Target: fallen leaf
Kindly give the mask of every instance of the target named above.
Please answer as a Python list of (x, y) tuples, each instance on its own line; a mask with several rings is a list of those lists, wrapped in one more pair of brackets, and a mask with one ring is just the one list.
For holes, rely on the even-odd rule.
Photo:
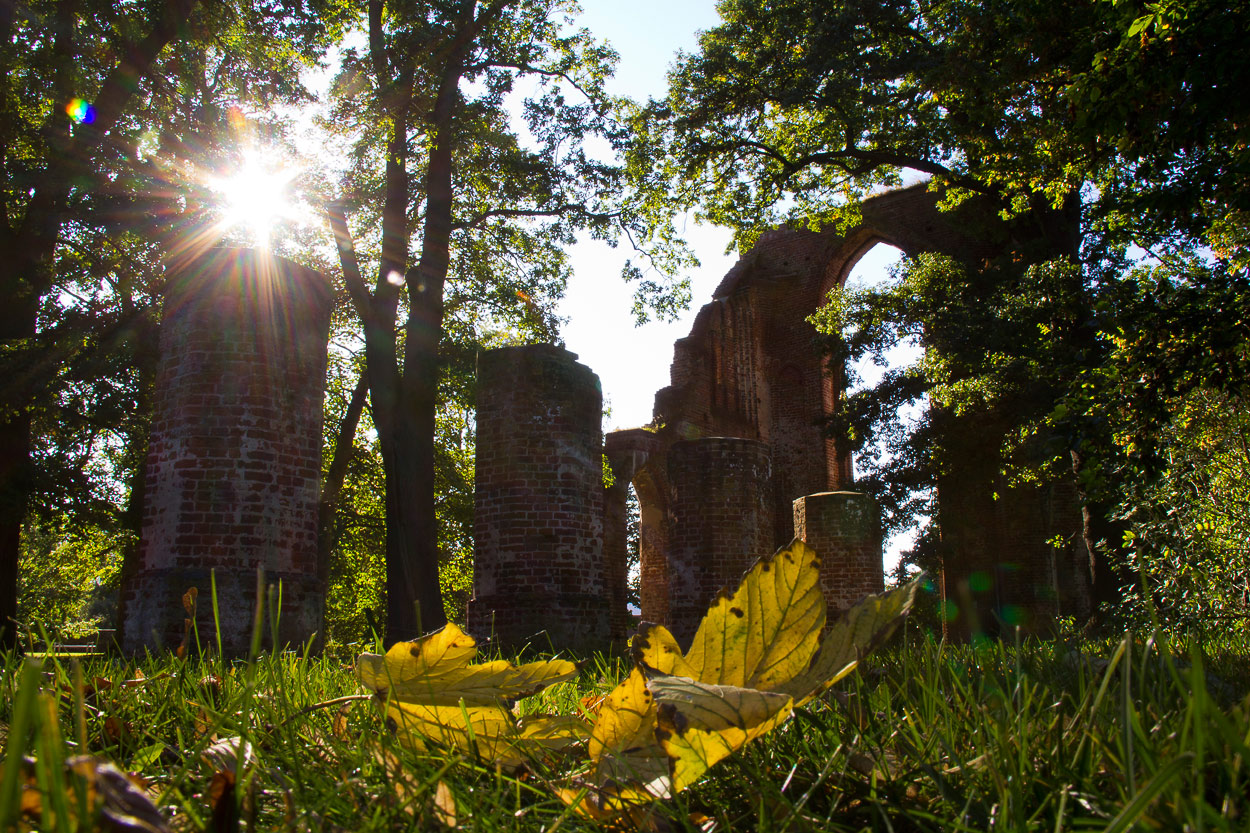
[(600, 818), (633, 802), (649, 801), (686, 789), (719, 761), (787, 720), (795, 708), (821, 693), (854, 669), (863, 656), (886, 639), (912, 606), (920, 580), (880, 596), (871, 596), (849, 611), (822, 638), (827, 610), (819, 582), (819, 561), (814, 551), (798, 540), (755, 563), (734, 593), (719, 592), (696, 632), (689, 651), (683, 653), (670, 632), (662, 626), (644, 623), (630, 644), (637, 667), (603, 702), (588, 747), (591, 769), (587, 774), (591, 789), (584, 783), (558, 791), (565, 800), (587, 804), (581, 814)]
[(239, 737), (233, 736), (220, 740), (205, 748), (200, 755), (201, 759), (217, 772), (224, 772), (237, 773), (240, 769), (244, 769), (253, 761), (253, 753), (251, 744)]
[(235, 794), (237, 780), (235, 772), (223, 770), (215, 773), (210, 783), (208, 795), (211, 808), (211, 814), (207, 830), (213, 833), (235, 833), (239, 828), (239, 819), (238, 804)]
[(439, 780), (432, 798), (432, 809), (435, 820), (445, 827), (453, 829), (458, 827), (457, 807), (453, 793), (444, 781)]
[[(91, 756), (77, 756), (66, 761), (67, 770), (84, 779), (87, 786), (88, 803), (98, 816), (96, 829), (126, 833), (170, 833), (171, 829), (147, 794), (142, 780), (121, 771), (111, 762)], [(92, 829), (87, 824), (81, 829)]]
[(534, 694), (551, 684), (573, 678), (578, 673), (576, 664), (567, 660), (553, 660), (528, 663), (520, 666), (501, 660), (473, 665), (469, 664), (477, 652), (475, 640), (453, 623), (417, 641), (396, 643), (385, 656), (363, 653), (357, 662), (356, 673), (362, 685), (378, 693), (379, 697), (436, 705), (494, 705), (501, 699), (510, 700)]
[(393, 723), (402, 743), (420, 750), (428, 740), (510, 766), (524, 762), (529, 756), (558, 751), (585, 739), (590, 724), (574, 716), (535, 715), (519, 718), (508, 708), (511, 701), (537, 692), (549, 685), (570, 679), (578, 673), (576, 664), (566, 660), (550, 660), (517, 665), (501, 660), (471, 665), (477, 653), (475, 641), (453, 624), (414, 642), (398, 642), (385, 655), (361, 654), (355, 669), (361, 684), (377, 693), (375, 700)]
[(182, 598), (182, 603), (186, 613), (189, 618), (194, 619), (196, 610), (196, 603), (198, 596), (198, 588), (193, 586), (186, 591)]
[(343, 742), (350, 742), (352, 739), (348, 727), (348, 722), (347, 717), (350, 712), (351, 704), (344, 704), (337, 712), (332, 723), (332, 735), (337, 739)]

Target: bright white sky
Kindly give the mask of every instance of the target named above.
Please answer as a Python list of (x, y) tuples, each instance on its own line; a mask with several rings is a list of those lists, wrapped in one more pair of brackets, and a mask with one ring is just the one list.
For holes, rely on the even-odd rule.
[[(654, 393), (668, 384), (674, 341), (688, 334), (698, 308), (711, 299), (712, 291), (737, 258), (724, 252), (731, 238), (725, 229), (691, 226), (686, 228), (687, 237), (703, 265), (690, 275), (693, 300), (690, 309), (676, 322), (668, 324), (653, 322), (636, 328), (632, 313), (632, 289), (619, 277), (623, 264), (634, 253), (596, 241), (581, 242), (572, 253), (574, 274), (558, 313), (568, 321), (561, 330), (567, 348), (599, 375), (610, 415), (605, 422), (605, 431), (641, 426), (651, 421)], [(600, 38), (608, 40), (620, 54), (617, 72), (609, 86), (610, 92), (639, 100), (665, 95), (667, 71), (678, 50), (695, 51), (698, 31), (714, 27), (719, 20), (713, 0), (583, 0), (584, 13), (578, 22)]]
[[(689, 274), (693, 298), (690, 309), (673, 324), (654, 322), (636, 328), (632, 314), (632, 289), (620, 279), (621, 267), (634, 253), (591, 240), (580, 244), (572, 251), (574, 275), (558, 313), (568, 320), (561, 332), (568, 349), (599, 375), (610, 414), (604, 425), (605, 431), (642, 426), (651, 420), (655, 392), (668, 384), (674, 341), (688, 334), (700, 307), (711, 300), (712, 292), (737, 259), (737, 253), (724, 253), (731, 238), (726, 229), (689, 224), (684, 231), (702, 266)], [(713, 0), (583, 0), (584, 13), (579, 22), (598, 37), (609, 41), (621, 56), (610, 91), (640, 100), (665, 94), (667, 71), (678, 51), (694, 52), (699, 31), (714, 27), (719, 21)], [(864, 258), (851, 276), (852, 280), (878, 280), (896, 256), (896, 251), (880, 246)]]
[[(693, 299), (690, 308), (673, 323), (654, 322), (637, 328), (632, 313), (632, 288), (619, 277), (625, 261), (637, 253), (587, 239), (572, 250), (573, 275), (557, 313), (567, 321), (560, 330), (566, 347), (579, 356), (579, 360), (599, 375), (609, 413), (604, 431), (643, 426), (651, 421), (655, 392), (668, 385), (674, 341), (688, 335), (698, 310), (711, 299), (712, 292), (737, 259), (737, 252), (725, 253), (731, 237), (726, 229), (689, 223), (682, 231), (702, 265), (689, 274)], [(620, 56), (616, 74), (609, 84), (610, 92), (641, 100), (666, 94), (668, 71), (678, 51), (695, 52), (698, 33), (719, 23), (714, 0), (581, 0), (584, 12), (576, 23), (611, 43)], [(847, 281), (862, 284), (883, 280), (899, 252), (880, 245), (862, 258)], [(310, 148), (323, 148), (327, 137), (315, 130), (309, 118), (303, 116), (300, 142)], [(911, 536), (898, 536), (887, 544), (886, 568), (891, 570), (899, 550)], [(309, 85), (318, 89), (326, 87), (335, 62), (329, 68), (308, 78)], [(866, 383), (873, 383), (882, 371), (868, 365), (859, 368)], [(239, 211), (254, 211), (251, 196), (239, 201)]]
[[(688, 334), (700, 307), (711, 300), (712, 292), (737, 259), (737, 253), (724, 252), (731, 239), (727, 229), (691, 224), (683, 230), (702, 265), (691, 273), (692, 305), (676, 322), (634, 326), (631, 288), (620, 279), (621, 268), (632, 253), (595, 241), (581, 242), (572, 253), (574, 274), (558, 312), (567, 321), (561, 331), (566, 347), (599, 376), (610, 415), (605, 421), (604, 431), (643, 426), (651, 420), (655, 393), (668, 384), (674, 341)], [(719, 20), (713, 0), (582, 0), (584, 12), (579, 22), (598, 37), (609, 41), (621, 56), (610, 91), (640, 100), (665, 95), (668, 69), (678, 51), (694, 52), (699, 31), (714, 27)], [(849, 275), (848, 283), (871, 283), (886, 279), (889, 265), (897, 260), (899, 251), (880, 245), (866, 255)], [(911, 545), (913, 532), (907, 531), (886, 542), (885, 568), (892, 571), (902, 549)], [(874, 382), (882, 370), (862, 365), (859, 370), (866, 383)]]

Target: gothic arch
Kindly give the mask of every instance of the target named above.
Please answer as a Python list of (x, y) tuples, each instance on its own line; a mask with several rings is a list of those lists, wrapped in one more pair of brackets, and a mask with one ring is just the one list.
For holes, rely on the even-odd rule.
[[(821, 425), (844, 381), (830, 376), (814, 343), (815, 332), (805, 319), (822, 304), (830, 288), (843, 283), (862, 255), (881, 242), (913, 255), (927, 251), (950, 255), (974, 269), (1000, 251), (1001, 228), (992, 215), (970, 202), (954, 212), (938, 211), (936, 195), (923, 184), (878, 195), (861, 204), (862, 223), (845, 233), (782, 228), (765, 233), (728, 273), (696, 318), (689, 336), (675, 343), (670, 385), (656, 393), (654, 432), (648, 432), (649, 470), (663, 478), (662, 458), (674, 442), (704, 437), (734, 437), (765, 442), (772, 461), (767, 489), (776, 546), (787, 542), (794, 533), (793, 501), (804, 496), (852, 487), (849, 452), (824, 436)], [(939, 503), (951, 510), (943, 513), (943, 544), (950, 551), (948, 571), (957, 585), (975, 572), (1011, 576), (1012, 587), (996, 586), (994, 610), (1014, 607), (1049, 616), (1057, 610), (1077, 612), (1089, 602), (1079, 579), (1066, 577), (1068, 564), (1057, 570), (1045, 538), (1079, 528), (1070, 495), (1062, 497), (1063, 510), (1056, 513), (1050, 485), (1044, 500), (1033, 490), (1011, 490), (999, 481), (993, 430), (955, 426), (955, 442), (966, 445), (968, 467), (939, 483)]]

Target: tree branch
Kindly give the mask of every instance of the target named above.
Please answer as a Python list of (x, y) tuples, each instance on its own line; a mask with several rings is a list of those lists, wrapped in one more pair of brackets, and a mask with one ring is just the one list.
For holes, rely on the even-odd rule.
[(498, 217), (547, 217), (562, 216), (566, 214), (577, 213), (589, 219), (609, 220), (618, 218), (621, 212), (593, 212), (588, 210), (584, 204), (578, 203), (566, 203), (551, 209), (493, 209), (479, 213), (464, 221), (453, 223), (453, 228), (460, 229), (477, 228), (490, 219)]
[(384, 90), (390, 81), (390, 73), (389, 62), (386, 52), (382, 20), (384, 5), (383, 0), (369, 0), (368, 9), (368, 17), (369, 53), (373, 71), (378, 83), (378, 90)]
[(342, 272), (350, 296), (359, 316), (364, 319), (371, 307), (371, 296), (362, 277), (354, 245), (342, 205), (333, 203), (326, 206), (325, 213), (335, 240)]
[(750, 151), (762, 156), (766, 156), (780, 163), (783, 169), (783, 182), (804, 168), (813, 165), (832, 165), (851, 175), (864, 175), (881, 166), (905, 167), (944, 178), (957, 185), (982, 194), (993, 194), (995, 190), (975, 179), (958, 174), (950, 168), (927, 159), (891, 151), (866, 150), (849, 146), (843, 150), (813, 152), (792, 160), (777, 148), (757, 140), (741, 139), (732, 142), (702, 143), (696, 149), (706, 154), (724, 153), (736, 149)]
[[(531, 74), (562, 79), (579, 92), (590, 102), (597, 101), (583, 86), (566, 72), (559, 70), (544, 69), (527, 64), (496, 61), (484, 61), (464, 67), (466, 72), (471, 72), (490, 68), (513, 69), (524, 74)], [(597, 113), (600, 108), (596, 107)]]

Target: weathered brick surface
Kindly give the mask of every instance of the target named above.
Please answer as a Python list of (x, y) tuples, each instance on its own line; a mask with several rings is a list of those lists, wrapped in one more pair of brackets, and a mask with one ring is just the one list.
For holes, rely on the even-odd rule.
[(468, 607), (469, 632), (511, 646), (532, 642), (562, 648), (600, 648), (609, 641), (613, 621), (609, 598), (611, 579), (604, 567), (603, 542), (602, 394), (597, 377), (568, 351), (547, 344), (495, 349), (479, 355), (475, 491), (475, 563), (474, 596)]
[(771, 508), (768, 503), (770, 463), (767, 445), (757, 440), (729, 437), (709, 437), (675, 443), (668, 449), (667, 464), (669, 495), (667, 584), (669, 608), (665, 623), (681, 644), (688, 645), (710, 603), (721, 588), (736, 589), (743, 574), (760, 555), (770, 551), (773, 537)]
[[(657, 467), (662, 467), (662, 460), (657, 455), (660, 443), (654, 432), (640, 429), (612, 432), (605, 439), (605, 454), (613, 470), (614, 484), (605, 494), (604, 562), (608, 580), (612, 641), (623, 646), (632, 629), (632, 618), (627, 611), (626, 598), (628, 531), (626, 527), (627, 487), (632, 483), (646, 508), (639, 520), (640, 553), (641, 607), (652, 612), (667, 611), (667, 554), (664, 485), (655, 483), (654, 474)], [(660, 613), (657, 622), (667, 613)]]
[(883, 588), (882, 539), (879, 508), (869, 496), (859, 492), (837, 491), (804, 496), (792, 502), (795, 536), (814, 549), (820, 557), (821, 584), (831, 616), (837, 611), (844, 611), (869, 594), (881, 592)]
[(182, 593), (192, 585), (201, 591), (198, 619), (202, 641), (215, 631), (208, 591), (211, 571), (215, 570), (223, 649), (232, 654), (244, 653), (250, 644), (257, 568), (264, 568), (269, 583), (283, 582), (279, 641), (301, 643), (320, 627), (324, 596), (317, 578), (316, 522), (321, 458), (322, 403), (332, 294), (321, 274), (261, 251), (221, 248), (169, 266), (161, 326), (161, 350), (147, 463), (147, 497), (137, 573), (122, 591), (125, 597), (124, 647), (131, 651), (179, 644), (183, 629)]
[[(723, 279), (710, 302), (699, 311), (688, 337), (676, 341), (669, 385), (656, 393), (654, 434), (648, 462), (635, 469), (643, 522), (643, 619), (671, 622), (702, 614), (705, 605), (676, 590), (672, 502), (682, 494), (660, 462), (677, 443), (701, 437), (737, 437), (764, 443), (771, 460), (771, 473), (764, 487), (772, 540), (751, 557), (789, 541), (795, 531), (793, 502), (798, 498), (852, 487), (850, 453), (825, 437), (821, 425), (844, 387), (840, 372), (824, 367), (807, 317), (822, 304), (829, 290), (844, 283), (860, 256), (881, 241), (911, 254), (938, 252), (955, 257), (974, 270), (1008, 244), (991, 217), (969, 204), (953, 214), (937, 211), (936, 197), (922, 185), (883, 194), (863, 203), (861, 225), (846, 232), (781, 229), (764, 234)], [(937, 486), (948, 588), (972, 587), (958, 602), (968, 602), (961, 623), (1002, 618), (1040, 626), (1057, 613), (1079, 615), (1089, 609), (1089, 592), (1082, 568), (1088, 557), (1079, 538), (1079, 515), (1072, 490), (1057, 483), (1034, 488), (1009, 488), (998, 474), (1002, 432), (981, 415), (976, 419), (946, 419), (942, 425), (953, 462)], [(825, 575), (831, 599), (851, 598), (865, 585), (880, 585), (880, 578)], [(1058, 551), (1045, 542), (1057, 535), (1070, 543)]]

